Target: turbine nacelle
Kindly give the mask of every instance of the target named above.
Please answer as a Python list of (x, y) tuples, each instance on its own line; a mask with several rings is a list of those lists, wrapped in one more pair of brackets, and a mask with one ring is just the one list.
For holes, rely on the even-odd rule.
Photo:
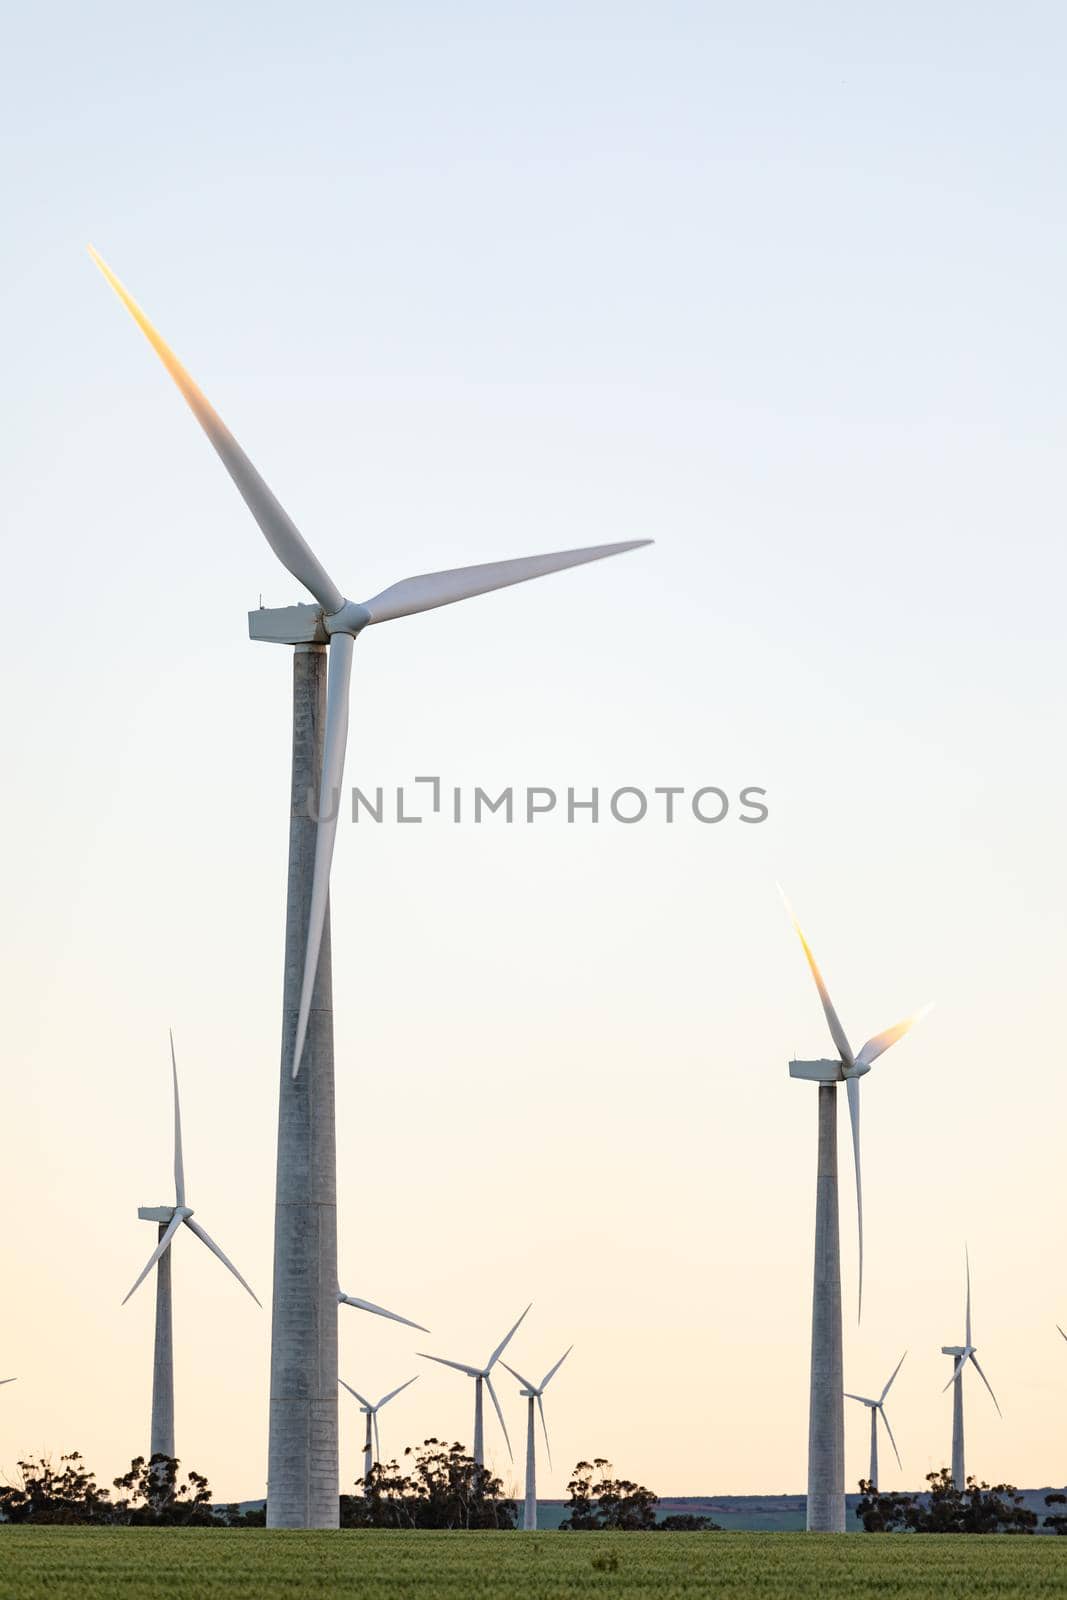
[(185, 1206), (138, 1207), (138, 1219), (161, 1224), (170, 1223), (176, 1215), (182, 1218), (191, 1217), (194, 1213), (193, 1209)]
[(869, 1065), (860, 1063), (850, 1066), (840, 1060), (819, 1059), (812, 1061), (790, 1060), (789, 1065), (789, 1075), (794, 1078), (826, 1084), (834, 1084), (861, 1077), (871, 1070)]

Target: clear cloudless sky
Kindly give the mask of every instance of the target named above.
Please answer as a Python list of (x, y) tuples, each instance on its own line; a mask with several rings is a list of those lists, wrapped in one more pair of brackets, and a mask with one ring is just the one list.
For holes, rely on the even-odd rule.
[[(573, 545), (652, 537), (654, 549), (367, 633), (357, 648), (348, 777), (367, 790), (437, 773), (447, 787), (766, 787), (767, 822), (574, 822), (342, 825), (333, 875), (341, 1283), (431, 1326), (430, 1339), (352, 1311), (342, 1315), (341, 1374), (372, 1394), (422, 1375), (381, 1419), (386, 1452), (431, 1435), (469, 1439), (471, 1385), (414, 1352), (482, 1359), (531, 1298), (512, 1358), (536, 1378), (574, 1341), (548, 1400), (555, 1461), (541, 1492), (562, 1493), (573, 1461), (599, 1453), (663, 1493), (799, 1491), (804, 1487), (816, 1116), (815, 1091), (787, 1077), (789, 1055), (829, 1052), (818, 999), (773, 885), (781, 878), (801, 915), (855, 1044), (933, 998), (934, 1013), (863, 1082), (868, 1286), (858, 1328), (850, 1157), (841, 1125), (847, 1386), (876, 1392), (907, 1347), (891, 1411), (905, 1472), (884, 1454), (886, 1484), (914, 1484), (949, 1457), (948, 1343), (962, 1338), (964, 1243), (972, 1247), (976, 1343), (1005, 1415), (968, 1379), (968, 1463), (982, 1475), (1039, 1485), (1067, 1477), (1067, 1273), (1062, 1266), (1064, 893), (1064, 63), (1067, 23), (1059, 5), (680, 3), (134, 5), (20, 7), (6, 22), (0, 101), (5, 171), (0, 449), (4, 532), (3, 1063), (0, 1377), (0, 1470), (32, 1451), (80, 1449), (107, 1480), (148, 1444), (153, 1286), (119, 1306), (153, 1243), (135, 1208), (171, 1199), (168, 1025), (182, 1070), (189, 1203), (269, 1304), (287, 806), (289, 653), (247, 641), (246, 609), (306, 598), (278, 565), (161, 367), (84, 252), (94, 242), (186, 361), (342, 587), (358, 599), (410, 573)], [(175, 1246), (178, 1453), (226, 1498), (264, 1492), (269, 1320), (188, 1233)], [(342, 1396), (342, 1481), (358, 1472), (361, 1420)], [(848, 1480), (866, 1468), (866, 1416), (848, 1409)], [(499, 1385), (520, 1463), (524, 1407), (505, 1373)], [(493, 1419), (486, 1435), (506, 1482), (518, 1482)]]

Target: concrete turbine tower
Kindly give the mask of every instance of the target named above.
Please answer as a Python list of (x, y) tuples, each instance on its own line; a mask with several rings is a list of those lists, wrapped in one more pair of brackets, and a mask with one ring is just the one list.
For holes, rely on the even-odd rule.
[(550, 1466), (551, 1454), (543, 1403), (544, 1390), (571, 1351), (572, 1345), (547, 1373), (539, 1386), (526, 1379), (504, 1361), (500, 1363), (521, 1384), (520, 1393), (528, 1401), (525, 1493), (523, 1531), (537, 1531), (535, 1422), (534, 1409), (535, 1401), (539, 1412)]
[(532, 1302), (524, 1311), (518, 1320), (497, 1346), (484, 1366), (480, 1367), (461, 1363), (422, 1352), (416, 1352), (422, 1357), (458, 1370), (473, 1379), (475, 1383), (475, 1396), (472, 1455), (475, 1462), (479, 1467), (484, 1465), (483, 1385), (487, 1388), (498, 1417), (508, 1449), (510, 1458), (512, 1452), (504, 1418), (490, 1375), (491, 1371), (531, 1308)]
[(362, 1414), (366, 1415), (366, 1423), (364, 1447), (364, 1482), (369, 1479), (376, 1459), (380, 1461), (381, 1457), (378, 1424), (378, 1413), (387, 1403), (417, 1380), (417, 1375), (386, 1394), (376, 1404), (369, 1401), (343, 1380), (339, 1379), (339, 1383), (359, 1402)]
[(904, 1353), (882, 1391), (880, 1397), (874, 1399), (847, 1392), (844, 1397), (854, 1399), (870, 1409), (870, 1459), (868, 1481), (875, 1489), (878, 1485), (878, 1443), (877, 1424), (880, 1415), (898, 1463), (898, 1467), (902, 1465), (891, 1428), (884, 1407), (885, 1399), (899, 1371), (907, 1352)]
[(962, 1492), (966, 1487), (963, 1400), (963, 1371), (968, 1362), (972, 1363), (990, 1394), (998, 1415), (1002, 1414), (994, 1393), (976, 1357), (976, 1348), (972, 1342), (971, 1283), (969, 1260), (969, 1250), (965, 1248), (966, 1273), (965, 1340), (963, 1345), (942, 1347), (942, 1353), (951, 1355), (954, 1360), (953, 1374), (945, 1388), (953, 1387), (952, 1472), (954, 1486)]
[(193, 1217), (193, 1211), (186, 1203), (179, 1093), (172, 1032), (170, 1038), (173, 1089), (175, 1202), (173, 1206), (142, 1207), (138, 1208), (138, 1218), (158, 1224), (158, 1245), (122, 1303), (126, 1303), (152, 1269), (156, 1267), (156, 1313), (150, 1447), (150, 1455), (175, 1456), (174, 1416), (172, 1292), (170, 1247), (179, 1227), (184, 1224), (219, 1258), (259, 1306), (258, 1298), (230, 1260)]
[(789, 1076), (818, 1083), (818, 1153), (813, 1296), (806, 1524), (809, 1531), (841, 1532), (845, 1531), (843, 1368), (837, 1142), (837, 1083), (846, 1083), (852, 1130), (859, 1237), (859, 1308), (862, 1304), (863, 1226), (860, 1150), (860, 1078), (869, 1071), (873, 1062), (915, 1024), (916, 1015), (873, 1037), (854, 1055), (807, 941), (786, 900), (786, 905), (805, 953), (839, 1057), (835, 1060), (790, 1061)]
[(209, 402), (117, 278), (94, 251), (93, 258), (152, 345), (212, 444), (277, 558), (316, 601), (277, 610), (259, 609), (248, 614), (251, 638), (294, 647), (292, 772), (276, 1195), (267, 1506), (268, 1527), (337, 1527), (339, 1514), (336, 1288), (336, 1168), (329, 887), (344, 768), (353, 649), (363, 629), (631, 550), (651, 541), (628, 541), (408, 577), (359, 604), (344, 596)]

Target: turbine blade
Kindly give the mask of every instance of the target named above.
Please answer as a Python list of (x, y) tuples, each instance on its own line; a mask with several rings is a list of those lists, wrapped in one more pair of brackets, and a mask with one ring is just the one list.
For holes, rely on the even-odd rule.
[(883, 1404), (886, 1397), (902, 1365), (908, 1351), (905, 1351), (886, 1384), (881, 1393), (879, 1405)]
[(1062, 1337), (1067, 1341), (1067, 1332), (1066, 1334), (1061, 1326), (1057, 1324), (1058, 1331), (1060, 1332)]
[(339, 1384), (343, 1387), (363, 1406), (367, 1408), (368, 1412), (374, 1409), (370, 1401), (364, 1397), (350, 1385), (338, 1377)]
[(483, 1374), (481, 1370), (458, 1362), (439, 1357), (423, 1352), (415, 1352), (422, 1358), (427, 1359), (457, 1370), (474, 1379), (480, 1378)]
[(484, 1380), (500, 1422), (509, 1453), (509, 1458), (513, 1460), (513, 1456), (504, 1417), (495, 1390), (488, 1372), (484, 1376)]
[(181, 1117), (175, 1052), (172, 1029), (170, 1031), (170, 1045), (172, 1060), (174, 1111), (174, 1174), (176, 1193), (176, 1206), (185, 1207), (185, 1184), (182, 1145)]
[(185, 1222), (190, 1229), (228, 1269), (258, 1305), (261, 1305), (256, 1295), (234, 1265), (201, 1225), (191, 1217), (185, 1217)]
[(536, 1386), (529, 1380), (524, 1377), (515, 1369), (505, 1362), (501, 1360), (501, 1365), (524, 1387), (528, 1389), (532, 1392), (536, 1392)]
[(971, 1293), (971, 1279), (969, 1263), (969, 1247), (965, 1245), (966, 1275), (966, 1314), (965, 1343), (969, 1350), (972, 1342)]
[(848, 1066), (854, 1065), (854, 1058), (846, 1035), (838, 1017), (819, 967), (797, 919), (780, 885), (779, 892), (801, 943), (818, 991), (832, 1038), (843, 1062)]
[(542, 1381), (540, 1388), (544, 1390), (547, 1386), (549, 1382), (562, 1365), (573, 1348), (573, 1344), (564, 1353), (546, 1375)]
[(875, 1406), (879, 1403), (871, 1399), (845, 1390), (844, 1395), (845, 1398), (851, 1398), (865, 1405), (871, 1406)]
[(869, 1066), (893, 1044), (904, 1036), (933, 1008), (929, 1004), (908, 1018), (868, 1040), (856, 1057), (856, 1066)]
[(292, 1063), (292, 1078), (298, 1075), (304, 1048), (329, 901), (330, 874), (338, 821), (348, 728), (350, 683), (354, 638), (348, 634), (339, 633), (332, 636), (329, 648), (328, 687), (323, 763), (304, 969)]
[(404, 1383), (388, 1393), (379, 1400), (376, 1410), (378, 1410), (406, 1388), (418, 1380), (418, 1374)]
[(972, 1351), (969, 1358), (975, 1367), (992, 1398), (999, 1415), (1003, 1415), (998, 1402), (990, 1384), (977, 1360), (976, 1356)]
[(123, 1305), (127, 1302), (170, 1245), (177, 1229), (181, 1224), (184, 1216), (180, 1213), (176, 1213), (172, 1218), (166, 1230), (144, 1268), (123, 1300)]
[(550, 1467), (552, 1466), (552, 1460), (551, 1451), (542, 1396), (539, 1392), (536, 1397), (543, 1431), (548, 1459)]
[(421, 1331), (430, 1331), (430, 1330), (402, 1316), (361, 1298), (348, 1295), (338, 1290), (339, 1302), (387, 1319), (393, 1320)]
[(942, 1393), (946, 1392), (956, 1381), (962, 1381), (962, 1372), (965, 1361), (958, 1357), (954, 1357), (955, 1362), (953, 1374), (949, 1381), (943, 1388)]
[(860, 1078), (850, 1076), (846, 1081), (846, 1086), (851, 1124), (855, 1173), (858, 1229), (858, 1321), (862, 1315), (863, 1269), (863, 1217), (860, 1136)]
[(18, 1381), (13, 1377), (1, 1380), (0, 1381), (0, 1386), (14, 1381)]
[(89, 254), (140, 327), (193, 412), (278, 559), (330, 614), (340, 610), (345, 599), (217, 413), (127, 290), (91, 245)]
[(395, 584), (363, 603), (372, 624), (422, 612), (651, 544), (651, 540), (636, 540), (477, 565), (410, 577)]
[(488, 1372), (497, 1361), (532, 1306), (532, 1301), (524, 1311), (518, 1320), (495, 1349), (486, 1365), (485, 1371)]
[(884, 1424), (896, 1457), (898, 1463), (898, 1467), (902, 1469), (902, 1464), (893, 1434), (887, 1416), (880, 1402), (876, 1409), (880, 1415), (881, 1419)]

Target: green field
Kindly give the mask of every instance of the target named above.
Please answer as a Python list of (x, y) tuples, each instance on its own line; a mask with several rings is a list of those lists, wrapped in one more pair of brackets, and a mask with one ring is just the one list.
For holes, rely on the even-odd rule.
[(0, 1528), (0, 1597), (4, 1600), (116, 1600), (143, 1596), (171, 1600), (270, 1600), (274, 1597), (319, 1596), (483, 1600), (514, 1596), (534, 1600), (567, 1600), (573, 1596), (661, 1596), (814, 1598), (901, 1597), (918, 1600), (1067, 1595), (1067, 1540), (1050, 1537), (809, 1536), (790, 1534), (594, 1534), (298, 1532), (40, 1528)]

